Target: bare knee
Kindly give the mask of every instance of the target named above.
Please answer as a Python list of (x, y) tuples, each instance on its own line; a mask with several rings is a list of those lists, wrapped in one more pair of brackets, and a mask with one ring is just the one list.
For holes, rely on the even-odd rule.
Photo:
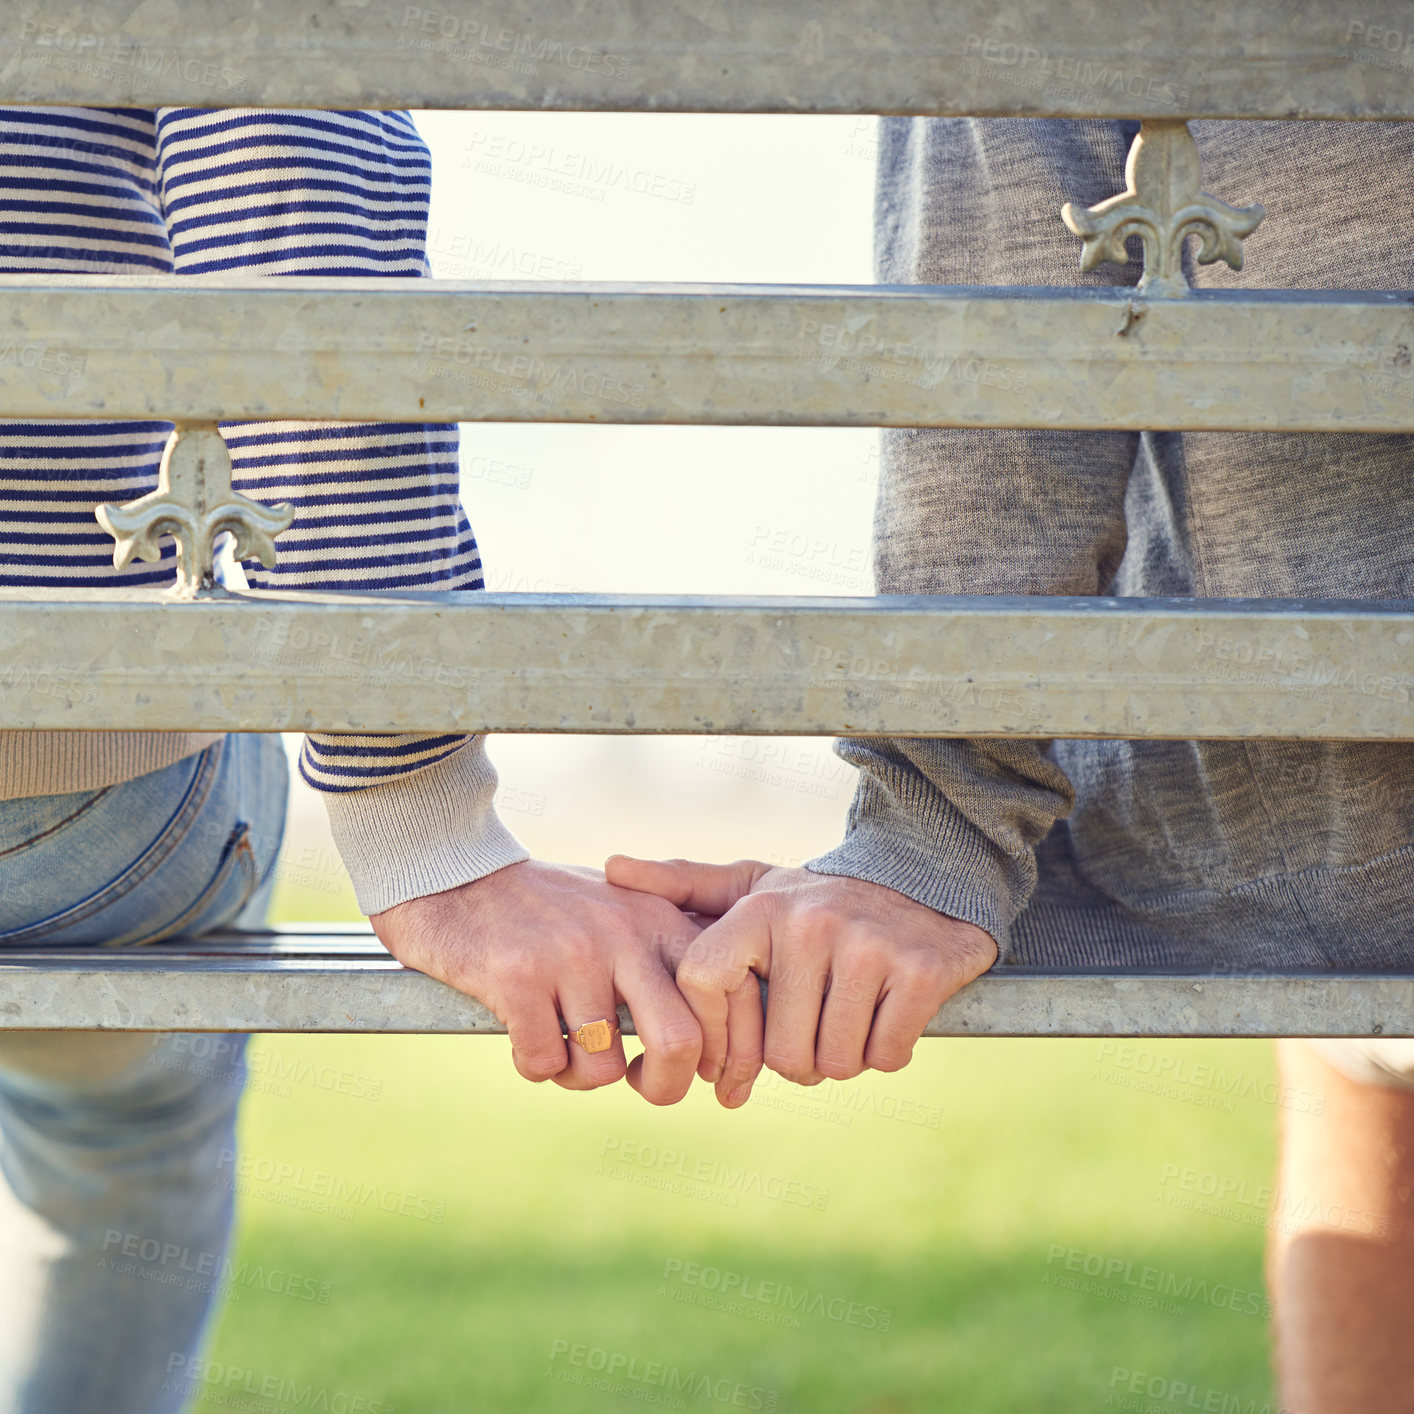
[(1286, 1041), (1278, 1047), (1285, 1093), (1308, 1097), (1310, 1103), (1284, 1108), (1281, 1164), (1268, 1264), (1277, 1331), (1277, 1359), (1285, 1407), (1303, 1414), (1359, 1409), (1365, 1414), (1414, 1408), (1414, 1349), (1406, 1336), (1414, 1311), (1414, 1233), (1410, 1203), (1414, 1187), (1414, 1091), (1352, 1080), (1305, 1042)]

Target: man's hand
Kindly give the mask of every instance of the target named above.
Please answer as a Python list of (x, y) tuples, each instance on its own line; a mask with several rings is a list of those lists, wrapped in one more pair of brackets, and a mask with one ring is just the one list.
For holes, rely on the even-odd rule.
[[(615, 884), (655, 894), (684, 909), (718, 918), (693, 941), (677, 967), (677, 986), (701, 1024), (703, 1044), (698, 1074), (716, 1084), (719, 1101), (730, 1108), (744, 1104), (762, 1065), (802, 1085), (852, 1078), (867, 1068), (894, 1072), (908, 1063), (921, 1032), (943, 1001), (988, 969), (997, 958), (996, 942), (982, 928), (944, 916), (880, 884), (746, 861), (720, 866), (678, 861), (650, 862), (615, 856), (606, 864), (606, 877)], [(770, 979), (769, 1005), (763, 1020), (757, 976)]]
[(565, 1037), (561, 1019), (572, 1029), (596, 1019), (613, 1019), (620, 1001), (630, 1008), (645, 1054), (626, 1069), (630, 1085), (653, 1104), (675, 1104), (689, 1090), (701, 1051), (701, 1029), (673, 982), (672, 969), (700, 927), (663, 899), (611, 886), (594, 871), (530, 861), (512, 865), (471, 883), (394, 906), (370, 919), (387, 950), (406, 965), (433, 976), (484, 1002), (509, 1029), (515, 1068), (529, 1081), (553, 1080), (567, 1089), (587, 1090), (615, 1082), (626, 1075), (624, 1048), (617, 1035), (608, 1050), (592, 1055)]

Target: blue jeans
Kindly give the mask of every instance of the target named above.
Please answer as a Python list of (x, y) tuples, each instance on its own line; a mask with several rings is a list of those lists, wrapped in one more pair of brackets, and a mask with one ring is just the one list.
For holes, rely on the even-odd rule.
[[(243, 1037), (220, 1070), (197, 1065), (180, 1038), (143, 1033), (0, 1032), (0, 1414), (174, 1414), (188, 1392), (177, 1374), (199, 1347), (222, 1280), (234, 1198), (218, 1180), (219, 1151), (233, 1147), (236, 1110), (244, 1078)], [(132, 945), (229, 926), (260, 926), (284, 826), (288, 779), (279, 737), (234, 735), (171, 767), (98, 792), (0, 801), (0, 947)]]

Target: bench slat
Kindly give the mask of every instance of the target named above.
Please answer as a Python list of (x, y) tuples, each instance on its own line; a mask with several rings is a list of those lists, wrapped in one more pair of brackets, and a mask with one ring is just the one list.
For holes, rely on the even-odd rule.
[(1414, 604), (1039, 598), (744, 599), (502, 594), (249, 594), (180, 604), (158, 591), (0, 590), (0, 729), (72, 729), (396, 732), (523, 731), (772, 735), (1015, 735), (1024, 737), (1414, 739)]
[(0, 417), (475, 421), (832, 426), (935, 426), (1292, 431), (1414, 431), (1414, 368), (1409, 359), (1409, 295), (1398, 292), (1201, 291), (1176, 299), (1146, 299), (1108, 289), (1050, 288), (504, 284), (429, 280), (283, 279), (0, 275), (0, 335), (24, 355), (0, 359)]
[[(504, 1027), (481, 1004), (397, 963), (367, 934), (338, 932), (326, 934), (215, 935), (197, 943), (177, 942), (130, 950), (54, 949), (0, 951), (0, 1029), (504, 1034)], [(1114, 1036), (1119, 1037), (1414, 1036), (1414, 975), (1367, 976), (1323, 973), (1240, 975), (1059, 973), (1009, 967), (984, 976), (944, 1006), (927, 1028), (928, 1036)], [(632, 1034), (632, 1018), (621, 1009), (623, 1029)]]
[(390, 108), (989, 114), (1020, 116), (1414, 117), (1410, 14), (1402, 0), (1364, 0), (1357, 6), (1332, 8), (1322, 0), (1233, 0), (1196, 9), (1163, 0), (935, 0), (596, 0), (439, 0), (433, 6), (352, 4), (345, 0), (181, 0), (181, 5), (88, 0), (81, 9), (10, 0), (0, 27), (5, 60), (0, 102), (16, 104)]

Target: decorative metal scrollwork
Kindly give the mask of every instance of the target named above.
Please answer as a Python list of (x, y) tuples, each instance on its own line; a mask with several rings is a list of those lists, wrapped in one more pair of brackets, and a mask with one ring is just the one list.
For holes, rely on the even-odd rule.
[(1136, 234), (1143, 240), (1145, 270), (1137, 291), (1157, 297), (1179, 297), (1189, 292), (1182, 270), (1183, 239), (1197, 233), (1202, 243), (1196, 259), (1204, 265), (1223, 258), (1235, 271), (1243, 267), (1242, 239), (1251, 234), (1265, 214), (1262, 204), (1235, 208), (1201, 192), (1201, 161), (1187, 123), (1180, 120), (1145, 121), (1129, 152), (1126, 167), (1127, 190), (1087, 210), (1066, 202), (1061, 211), (1062, 220), (1083, 242), (1081, 269), (1088, 272), (1103, 262), (1126, 264), (1125, 239)]
[(178, 561), (175, 591), (181, 597), (195, 597), (198, 592), (215, 592), (215, 541), (224, 531), (232, 534), (236, 559), (256, 558), (268, 569), (276, 564), (275, 536), (289, 527), (295, 511), (288, 502), (269, 508), (232, 490), (232, 465), (226, 445), (214, 423), (179, 426), (164, 452), (157, 490), (125, 505), (105, 504), (96, 508), (96, 519), (115, 540), (114, 566), (123, 569), (135, 558), (154, 563), (161, 558), (160, 538), (169, 535), (176, 539)]

